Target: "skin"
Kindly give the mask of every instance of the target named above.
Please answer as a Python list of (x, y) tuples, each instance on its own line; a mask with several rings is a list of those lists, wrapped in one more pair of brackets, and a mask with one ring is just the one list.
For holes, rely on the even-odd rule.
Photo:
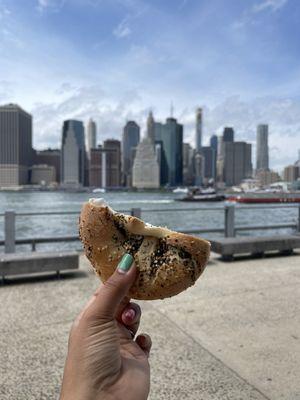
[(113, 274), (95, 293), (75, 321), (72, 327), (69, 338), (68, 353), (66, 360), (60, 400), (142, 400), (147, 399), (150, 387), (150, 368), (148, 360), (151, 344), (151, 338), (145, 334), (134, 337), (138, 329), (141, 315), (139, 305), (130, 302), (126, 296), (135, 279), (136, 269), (134, 265), (127, 272), (123, 272), (118, 269)]

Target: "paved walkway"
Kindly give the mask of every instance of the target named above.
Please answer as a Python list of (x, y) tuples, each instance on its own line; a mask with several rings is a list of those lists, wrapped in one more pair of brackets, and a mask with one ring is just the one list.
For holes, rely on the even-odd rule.
[[(168, 300), (142, 303), (143, 315), (142, 330), (151, 334), (153, 341), (151, 360), (152, 372), (151, 400), (178, 399), (212, 400), (219, 399), (260, 400), (271, 399), (300, 400), (300, 254), (295, 256), (236, 261), (232, 263), (223, 263), (214, 257), (202, 277), (195, 286), (180, 295)], [(68, 332), (72, 321), (98, 284), (97, 279), (89, 269), (86, 261), (82, 257), (81, 272), (58, 280), (52, 278), (48, 279), (22, 280), (0, 287), (0, 400), (54, 399), (58, 397), (67, 344)]]

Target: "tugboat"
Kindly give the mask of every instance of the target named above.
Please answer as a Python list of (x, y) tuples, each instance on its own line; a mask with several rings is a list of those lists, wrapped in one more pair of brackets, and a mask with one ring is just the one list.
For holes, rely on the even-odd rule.
[(226, 199), (224, 195), (218, 195), (215, 190), (215, 189), (211, 188), (205, 189), (195, 188), (197, 189), (193, 189), (188, 192), (187, 196), (186, 196), (182, 198), (175, 199), (176, 201), (195, 202), (210, 202), (223, 201)]

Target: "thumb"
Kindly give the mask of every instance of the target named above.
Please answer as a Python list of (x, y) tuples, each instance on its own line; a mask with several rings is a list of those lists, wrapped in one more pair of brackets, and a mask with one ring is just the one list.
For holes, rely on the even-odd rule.
[(122, 258), (113, 274), (100, 288), (94, 295), (94, 300), (90, 304), (88, 312), (89, 316), (93, 318), (110, 319), (114, 318), (120, 304), (130, 289), (134, 282), (136, 275), (136, 269), (134, 265), (134, 259), (130, 254), (126, 253)]

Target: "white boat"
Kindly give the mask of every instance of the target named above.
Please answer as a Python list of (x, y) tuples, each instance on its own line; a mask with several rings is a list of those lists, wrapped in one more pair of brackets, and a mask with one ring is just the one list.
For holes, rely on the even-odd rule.
[(97, 188), (93, 190), (92, 193), (104, 193), (107, 191), (103, 188)]
[(187, 194), (188, 192), (188, 188), (184, 188), (178, 187), (172, 191), (174, 192), (172, 193), (183, 193)]

